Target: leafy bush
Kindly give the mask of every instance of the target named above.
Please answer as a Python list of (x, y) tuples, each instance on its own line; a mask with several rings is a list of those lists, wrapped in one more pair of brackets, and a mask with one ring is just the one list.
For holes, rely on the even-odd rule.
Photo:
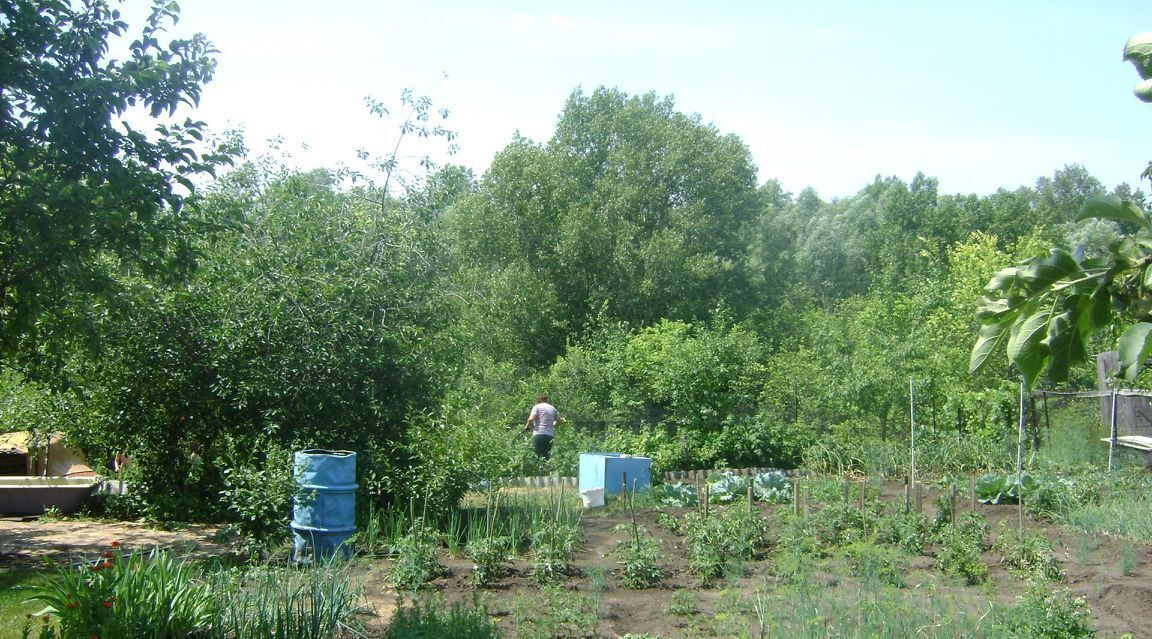
[(599, 597), (575, 591), (567, 591), (555, 584), (545, 584), (538, 593), (518, 596), (513, 602), (510, 619), (515, 629), (515, 638), (520, 639), (555, 639), (561, 637), (598, 637), (598, 623), (601, 617), (601, 601)]
[(510, 538), (499, 536), (487, 536), (470, 540), (466, 545), (466, 552), (474, 563), (472, 572), (469, 577), (470, 582), (475, 586), (481, 587), (490, 585), (494, 581), (506, 574), (512, 555), (512, 542)]
[(1091, 625), (1091, 610), (1084, 599), (1076, 596), (1066, 589), (1049, 593), (1040, 584), (1032, 584), (1025, 594), (1018, 598), (1017, 603), (1003, 616), (1006, 620), (1001, 625), (1012, 639), (1090, 639), (1096, 636), (1096, 632)]
[(576, 522), (568, 522), (558, 518), (547, 522), (541, 522), (532, 535), (532, 576), (538, 583), (549, 584), (557, 582), (572, 571), (571, 562), (579, 532)]
[(425, 523), (423, 519), (418, 517), (411, 522), (407, 533), (394, 542), (392, 547), (395, 557), (389, 573), (389, 580), (400, 590), (415, 591), (444, 571), (438, 557), (438, 537), (435, 529)]
[(867, 538), (877, 530), (879, 518), (869, 509), (860, 510), (856, 505), (843, 502), (835, 502), (827, 505), (812, 515), (810, 525), (820, 541), (824, 544), (835, 547), (845, 546), (855, 541)]
[(955, 524), (946, 526), (937, 533), (937, 541), (939, 548), (936, 558), (937, 568), (945, 574), (962, 577), (968, 585), (976, 585), (982, 583), (987, 579), (988, 567), (982, 560), (981, 556), (984, 549), (984, 537), (987, 533), (987, 521), (976, 513), (965, 513)]
[(643, 526), (625, 523), (617, 526), (616, 531), (628, 533), (628, 539), (617, 543), (614, 552), (621, 567), (618, 580), (622, 587), (632, 589), (647, 589), (657, 587), (663, 577), (663, 572), (658, 565), (663, 556), (659, 542), (651, 536)]
[(778, 550), (788, 554), (809, 557), (826, 557), (826, 551), (817, 535), (816, 529), (811, 525), (811, 520), (789, 513), (778, 513), (777, 527), (779, 531), (777, 541)]
[(271, 443), (263, 452), (261, 466), (247, 465), (224, 469), (224, 489), (220, 491), (221, 498), (235, 518), (234, 522), (227, 525), (223, 532), (238, 534), (242, 541), (240, 545), (241, 553), (264, 553), (287, 540), (290, 528), (283, 524), (292, 517), (293, 498), (301, 495), (301, 490), (293, 475), (292, 456), (287, 450)]
[(1061, 522), (1065, 516), (1083, 506), (1098, 503), (1100, 496), (1098, 483), (1085, 478), (1052, 477), (1041, 480), (1031, 496), (1026, 500), (1025, 507), (1032, 516), (1049, 521)]
[(926, 546), (932, 541), (932, 525), (923, 513), (911, 511), (902, 511), (884, 517), (877, 526), (877, 539), (883, 543), (892, 544), (913, 555), (923, 555)]
[(694, 512), (686, 515), (684, 527), (689, 549), (689, 568), (698, 575), (705, 584), (709, 584), (721, 576), (740, 572), (743, 562), (752, 559), (756, 549), (765, 545), (765, 523), (756, 513), (751, 513), (745, 508), (732, 508), (718, 509), (707, 516)]
[(900, 587), (904, 586), (903, 574), (906, 567), (904, 559), (900, 554), (887, 547), (879, 545), (867, 540), (854, 541), (843, 549), (843, 555), (851, 569), (852, 573), (863, 578), (866, 583), (880, 585)]
[(1063, 571), (1059, 563), (1053, 555), (1050, 541), (1041, 535), (1009, 529), (1008, 525), (1002, 525), (1000, 533), (992, 548), (1003, 554), (1002, 563), (1033, 578), (1049, 581), (1056, 581), (1062, 578)]

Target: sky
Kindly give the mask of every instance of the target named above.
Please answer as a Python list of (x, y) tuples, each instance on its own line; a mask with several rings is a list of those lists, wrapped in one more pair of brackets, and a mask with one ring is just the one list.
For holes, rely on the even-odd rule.
[[(402, 154), (432, 153), (441, 161), (470, 166), (478, 177), (515, 135), (546, 143), (569, 95), (607, 85), (631, 94), (672, 96), (679, 111), (696, 114), (723, 134), (736, 134), (749, 148), (762, 182), (775, 178), (793, 194), (811, 186), (825, 199), (852, 196), (879, 175), (910, 181), (918, 171), (939, 180), (940, 193), (985, 193), (1031, 185), (1067, 165), (1080, 164), (1109, 188), (1124, 181), (1136, 187), (1152, 155), (1152, 105), (1139, 102), (1130, 91), (1140, 78), (1120, 54), (1129, 35), (1152, 30), (1152, 4), (1149, 0), (789, 1), (563, 1), (217, 0), (181, 0), (181, 21), (173, 33), (203, 32), (219, 50), (217, 71), (194, 115), (218, 130), (241, 127), (254, 151), (274, 137), (300, 168), (356, 164), (357, 150), (384, 157), (396, 145), (401, 91), (408, 87), (451, 113), (443, 124), (457, 133), (458, 152), (448, 158), (442, 144), (420, 149), (404, 140)], [(120, 7), (133, 27), (140, 24), (150, 2), (126, 0)], [(369, 96), (396, 108), (387, 120), (370, 114), (363, 99)]]

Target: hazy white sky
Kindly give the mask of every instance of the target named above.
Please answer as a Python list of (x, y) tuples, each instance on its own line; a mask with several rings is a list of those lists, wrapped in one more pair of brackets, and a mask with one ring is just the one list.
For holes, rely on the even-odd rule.
[[(791, 1), (530, 1), (246, 0), (183, 0), (179, 32), (203, 31), (219, 49), (217, 78), (206, 89), (197, 117), (217, 128), (242, 126), (254, 148), (265, 138), (282, 136), (296, 158), (305, 168), (353, 161), (359, 148), (383, 155), (392, 148), (397, 123), (371, 117), (363, 103), (365, 95), (396, 105), (401, 89), (409, 86), (452, 112), (446, 124), (459, 133), (460, 152), (450, 160), (481, 172), (517, 131), (539, 143), (549, 139), (566, 97), (578, 87), (612, 86), (633, 94), (651, 91), (675, 97), (678, 108), (739, 136), (750, 148), (762, 180), (777, 178), (793, 193), (811, 185), (825, 198), (853, 195), (877, 174), (910, 180), (918, 170), (939, 179), (942, 192), (986, 193), (1030, 184), (1067, 164), (1080, 164), (1109, 187), (1123, 181), (1135, 185), (1152, 155), (1152, 108), (1132, 96), (1136, 70), (1120, 60), (1123, 43), (1133, 33), (1152, 30), (1152, 3), (1147, 0)], [(122, 8), (135, 28), (149, 3), (144, 0), (127, 0)]]

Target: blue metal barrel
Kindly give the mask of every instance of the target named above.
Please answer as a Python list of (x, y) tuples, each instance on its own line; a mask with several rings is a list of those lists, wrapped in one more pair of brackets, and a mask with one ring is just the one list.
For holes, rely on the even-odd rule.
[(346, 543), (355, 531), (355, 499), (358, 486), (355, 481), (356, 453), (348, 451), (334, 451), (314, 449), (295, 453), (295, 479), (303, 492), (294, 499), (294, 513), (292, 525), (295, 562), (305, 563), (314, 559), (328, 559), (338, 554), (346, 559), (351, 556), (351, 545)]

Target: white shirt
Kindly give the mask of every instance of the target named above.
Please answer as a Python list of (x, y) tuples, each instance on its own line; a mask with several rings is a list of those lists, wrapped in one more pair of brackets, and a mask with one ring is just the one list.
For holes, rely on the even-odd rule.
[(533, 435), (555, 436), (555, 426), (558, 416), (558, 412), (556, 408), (549, 403), (544, 402), (534, 405), (528, 418), (534, 422)]

